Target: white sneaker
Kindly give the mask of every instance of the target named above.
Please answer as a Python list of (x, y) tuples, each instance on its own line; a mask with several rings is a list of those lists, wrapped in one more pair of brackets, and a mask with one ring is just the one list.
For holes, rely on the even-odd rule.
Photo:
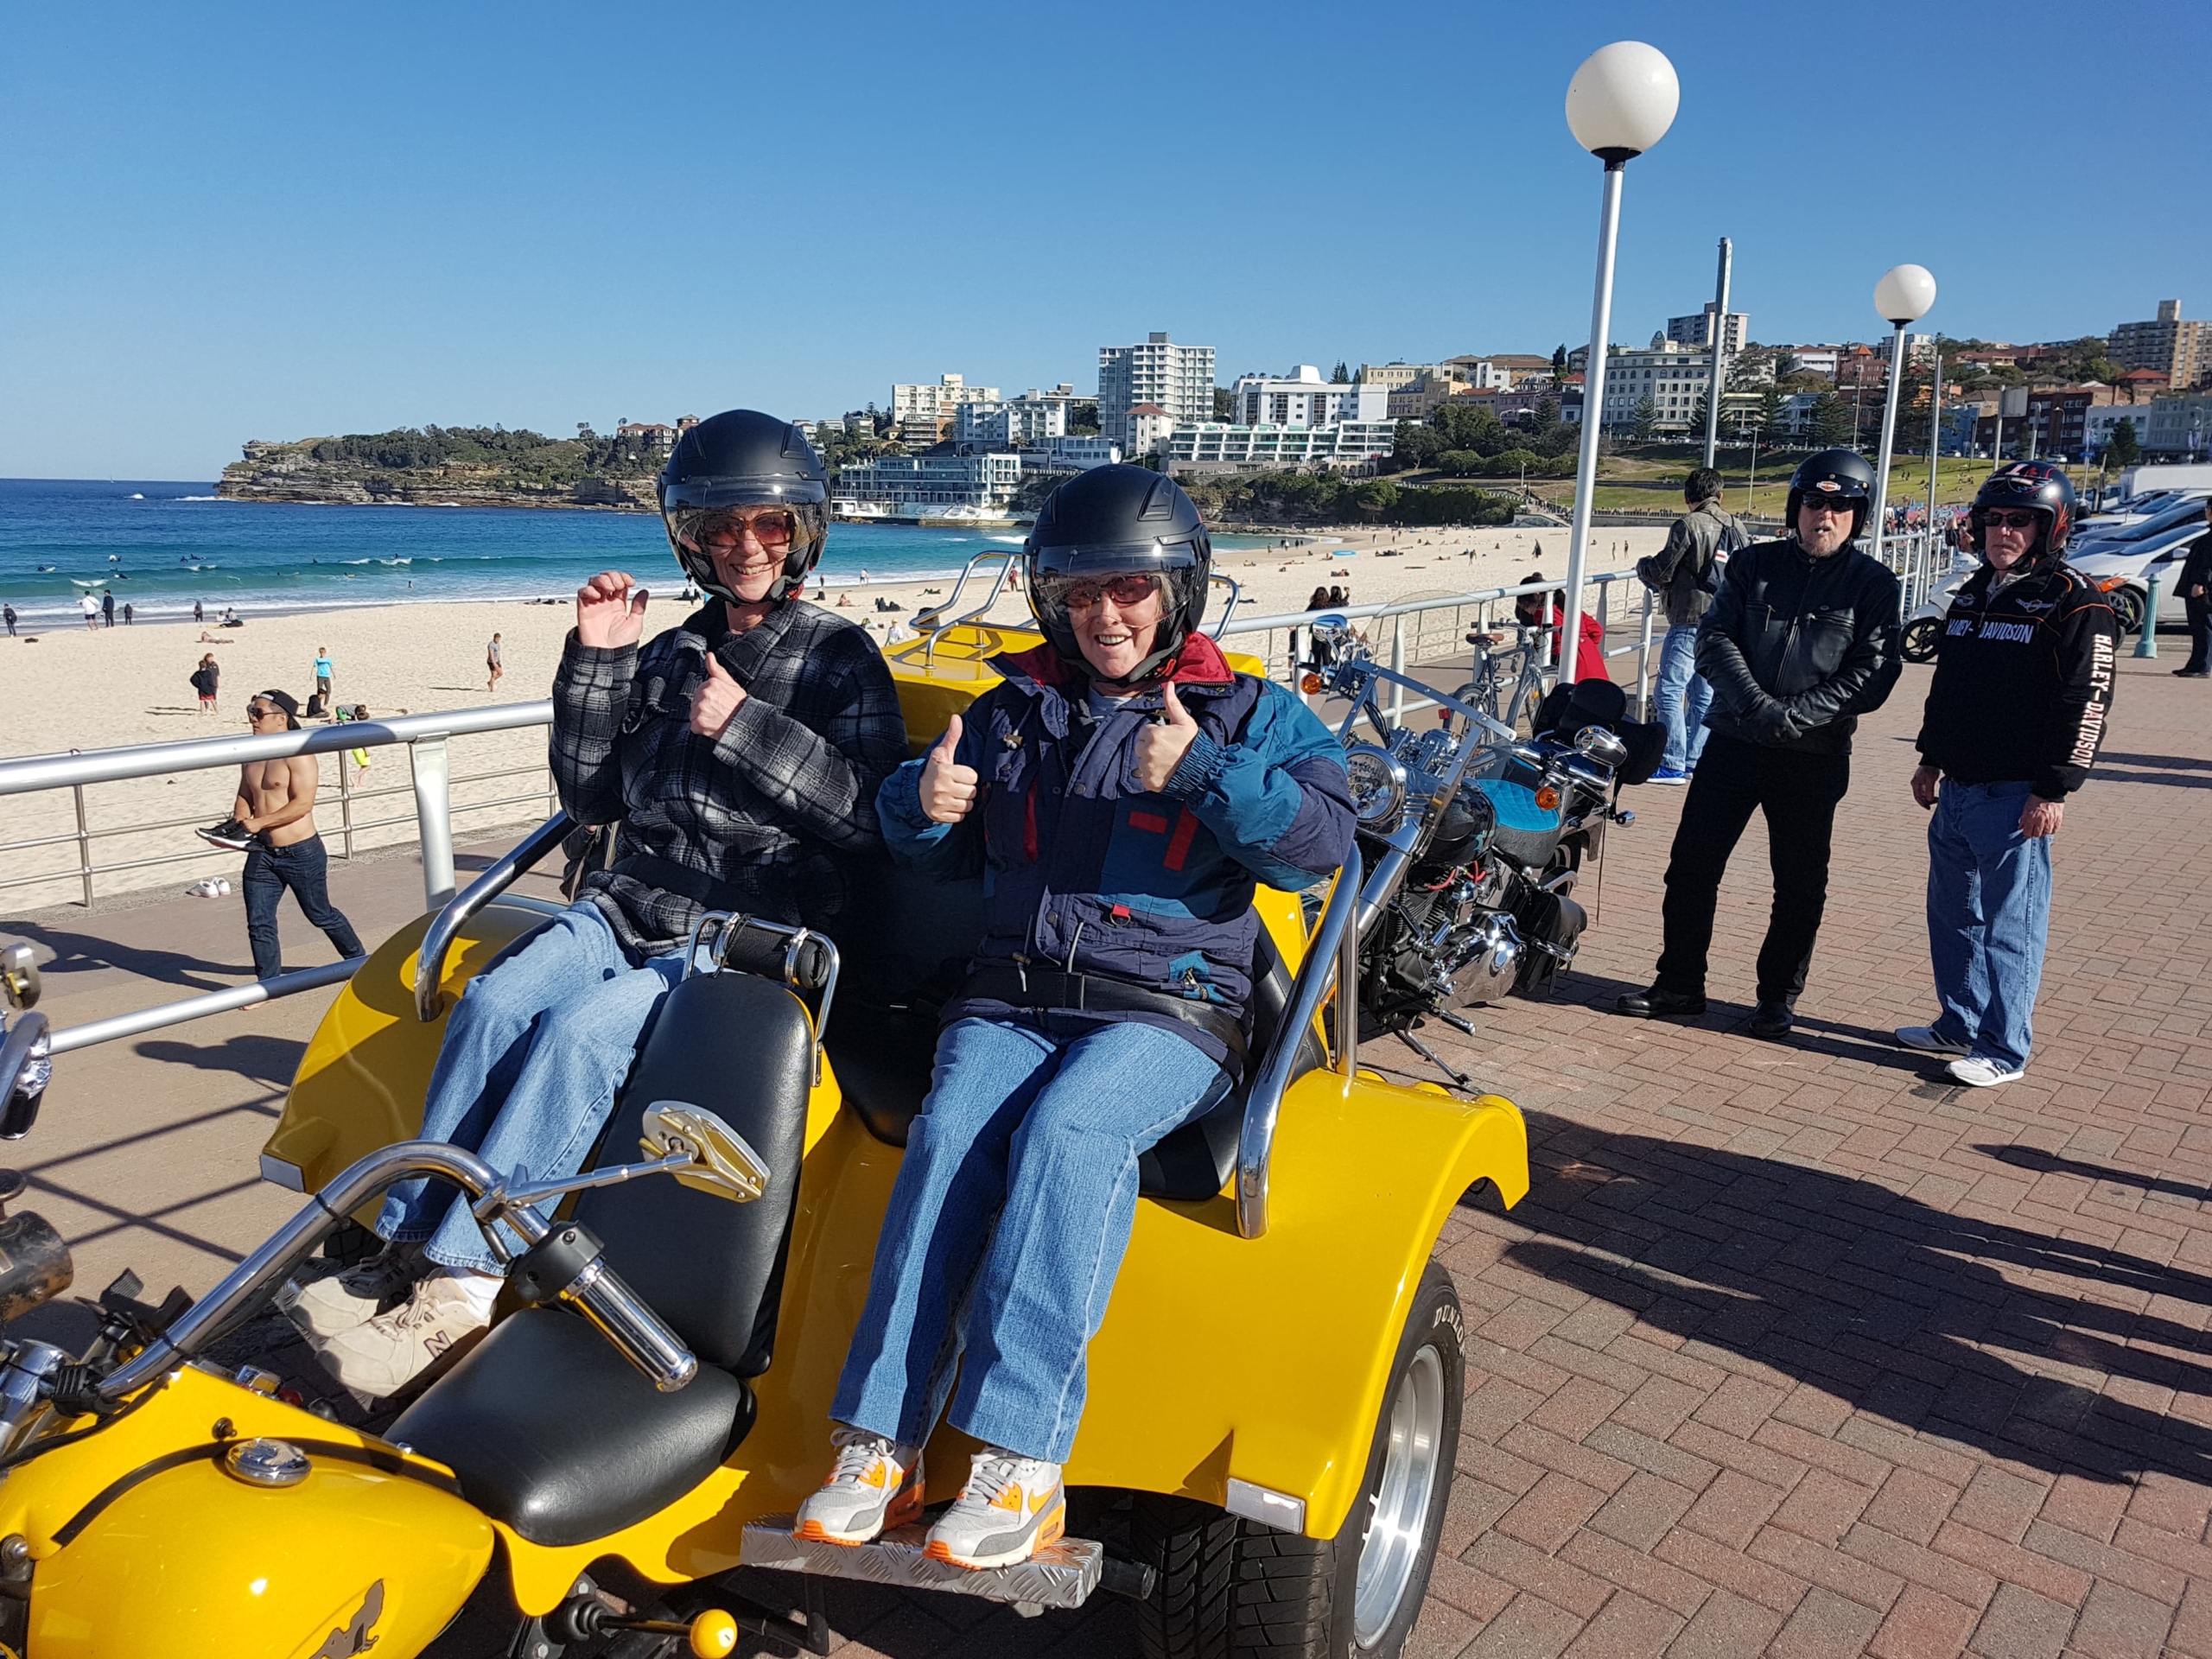
[(2017, 1080), (2024, 1075), (2024, 1068), (2009, 1069), (2002, 1063), (1988, 1057), (1971, 1056), (1952, 1061), (1946, 1070), (1947, 1075), (1957, 1083), (1974, 1087), (1988, 1087)]
[(868, 1543), (884, 1531), (918, 1520), (925, 1503), (922, 1451), (856, 1428), (839, 1427), (831, 1437), (838, 1452), (823, 1486), (800, 1504), (793, 1527), (794, 1537), (851, 1546)]
[(1065, 1530), (1065, 1498), (1059, 1465), (1020, 1457), (1002, 1448), (988, 1447), (972, 1457), (969, 1479), (954, 1503), (929, 1531), (924, 1552), (928, 1557), (970, 1569), (1007, 1567), (1029, 1559), (1038, 1548), (1060, 1539)]
[(1932, 1027), (1910, 1027), (1897, 1028), (1894, 1033), (1895, 1039), (1902, 1047), (1925, 1053), (1963, 1056), (1971, 1052), (1970, 1045), (1941, 1038)]
[(500, 1281), (481, 1275), (457, 1275), (439, 1270), (417, 1282), (407, 1301), (331, 1338), (315, 1351), (323, 1367), (358, 1396), (381, 1400), (394, 1396), (465, 1339), (489, 1325), (491, 1306)]
[(388, 1250), (348, 1268), (329, 1264), (331, 1269), (309, 1275), (307, 1263), (276, 1295), (274, 1301), (308, 1340), (311, 1346), (363, 1324), (385, 1311), (429, 1267), (418, 1254)]

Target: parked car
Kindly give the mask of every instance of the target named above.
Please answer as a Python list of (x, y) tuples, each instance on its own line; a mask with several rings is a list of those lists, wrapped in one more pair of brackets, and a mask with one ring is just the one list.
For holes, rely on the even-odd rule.
[(2142, 626), (2153, 572), (2160, 577), (2158, 623), (2181, 625), (2186, 613), (2177, 580), (2180, 566), (2191, 543), (2207, 531), (2204, 495), (2193, 495), (2134, 524), (2085, 541), (2069, 550), (2069, 561), (2087, 577), (2109, 588), (2114, 609), (2126, 633), (2138, 633)]

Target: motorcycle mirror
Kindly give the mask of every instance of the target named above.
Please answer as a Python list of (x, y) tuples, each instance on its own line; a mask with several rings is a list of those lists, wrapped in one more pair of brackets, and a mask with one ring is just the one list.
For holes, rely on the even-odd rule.
[(641, 1147), (648, 1155), (661, 1160), (688, 1152), (691, 1163), (671, 1172), (679, 1184), (743, 1204), (762, 1198), (771, 1173), (767, 1165), (740, 1135), (716, 1115), (688, 1103), (664, 1100), (652, 1103), (644, 1115)]
[(1626, 761), (1628, 755), (1627, 746), (1618, 735), (1602, 727), (1586, 726), (1577, 732), (1573, 743), (1574, 749), (1599, 764), (1616, 769)]
[(31, 1009), (38, 1002), (41, 990), (41, 977), (30, 944), (18, 942), (0, 950), (0, 995), (10, 1007), (20, 1011)]
[(1336, 613), (1325, 613), (1315, 617), (1310, 626), (1312, 635), (1318, 641), (1335, 642), (1343, 639), (1350, 631), (1349, 620), (1344, 614)]

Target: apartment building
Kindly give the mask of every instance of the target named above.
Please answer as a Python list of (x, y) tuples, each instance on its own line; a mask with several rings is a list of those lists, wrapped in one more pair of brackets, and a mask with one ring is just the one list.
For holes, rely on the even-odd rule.
[(883, 455), (849, 463), (839, 471), (833, 489), (834, 499), (839, 502), (887, 506), (893, 516), (912, 517), (952, 506), (989, 508), (1005, 505), (1019, 485), (1022, 462), (1014, 454), (983, 454)]
[(1099, 410), (1101, 435), (1130, 454), (1141, 453), (1134, 444), (1129, 421), (1132, 410), (1140, 404), (1155, 404), (1178, 423), (1211, 421), (1214, 408), (1215, 347), (1174, 345), (1166, 332), (1153, 332), (1143, 344), (1099, 348)]
[(968, 385), (960, 373), (944, 373), (937, 383), (894, 383), (892, 389), (891, 413), (894, 422), (903, 425), (907, 419), (918, 416), (950, 422), (959, 404), (966, 402), (995, 403), (1001, 399), (997, 388)]
[(2182, 319), (2178, 300), (2159, 301), (2155, 321), (2119, 324), (2107, 337), (2107, 351), (2113, 360), (2129, 370), (2152, 370), (2164, 374), (2167, 385), (2177, 389), (2193, 387), (2212, 378), (2212, 323)]
[(1710, 353), (1655, 334), (1649, 346), (1643, 350), (1615, 350), (1608, 357), (1601, 424), (1610, 429), (1634, 425), (1646, 400), (1651, 404), (1655, 434), (1671, 435), (1689, 431), (1694, 423), (1699, 398), (1711, 382)]
[(1323, 426), (1346, 421), (1379, 421), (1388, 419), (1389, 395), (1382, 387), (1362, 380), (1348, 384), (1325, 382), (1317, 365), (1300, 364), (1287, 378), (1249, 374), (1239, 378), (1231, 391), (1239, 425)]
[(1066, 435), (1067, 400), (1055, 397), (1028, 396), (1002, 402), (964, 401), (956, 408), (952, 437), (958, 443), (1001, 449), (1014, 449), (1044, 443)]
[(1316, 427), (1207, 423), (1178, 425), (1161, 454), (1169, 473), (1294, 470), (1316, 464), (1339, 470), (1365, 471), (1395, 447), (1395, 427), (1390, 422), (1352, 422)]
[[(1717, 308), (1713, 302), (1707, 302), (1699, 314), (1669, 318), (1665, 330), (1665, 339), (1683, 346), (1709, 352), (1713, 344), (1712, 321)], [(1727, 314), (1723, 336), (1723, 352), (1732, 355), (1744, 351), (1750, 340), (1748, 313), (1732, 311)]]

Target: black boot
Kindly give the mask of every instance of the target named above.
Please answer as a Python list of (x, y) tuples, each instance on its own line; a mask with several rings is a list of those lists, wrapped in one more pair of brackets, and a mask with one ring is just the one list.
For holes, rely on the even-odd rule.
[(1624, 994), (1617, 1000), (1616, 1011), (1624, 1015), (1644, 1019), (1683, 1018), (1700, 1016), (1706, 1012), (1707, 1003), (1703, 992), (1681, 993), (1656, 983), (1647, 989)]
[(1792, 1029), (1794, 1014), (1790, 1003), (1777, 1000), (1760, 999), (1747, 1026), (1750, 1034), (1761, 1039), (1776, 1039), (1788, 1036)]

